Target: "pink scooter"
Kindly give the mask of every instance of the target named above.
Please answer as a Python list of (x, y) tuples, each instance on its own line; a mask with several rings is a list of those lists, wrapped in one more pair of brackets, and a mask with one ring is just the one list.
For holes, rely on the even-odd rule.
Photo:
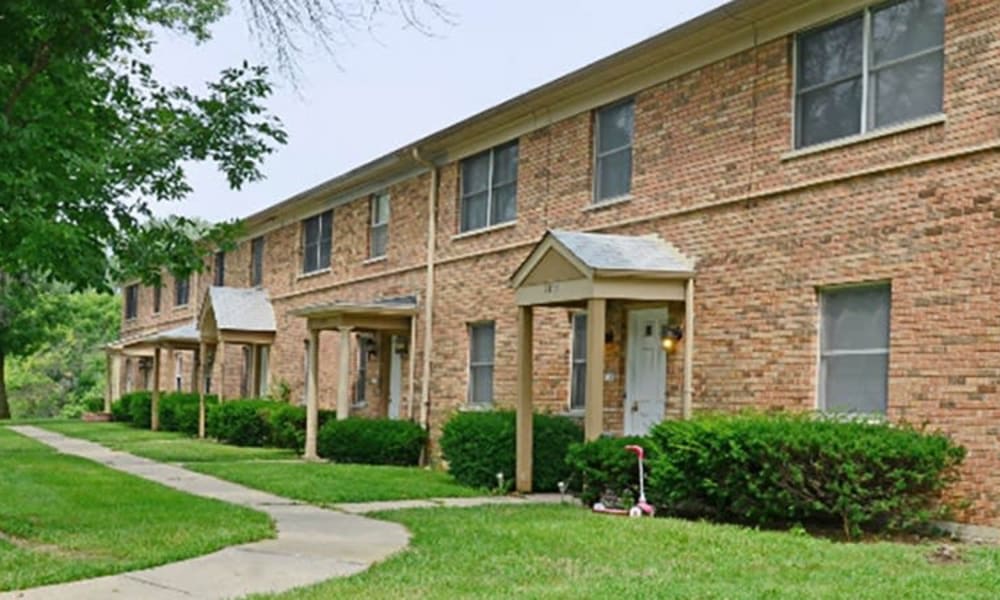
[(655, 512), (655, 508), (647, 502), (644, 491), (644, 468), (643, 463), (645, 454), (643, 447), (636, 445), (629, 445), (624, 448), (627, 451), (635, 453), (638, 459), (639, 479), (639, 487), (640, 493), (638, 501), (635, 505), (628, 510), (611, 508), (607, 507), (602, 503), (598, 502), (593, 505), (593, 511), (598, 513), (634, 517), (649, 516), (653, 516)]

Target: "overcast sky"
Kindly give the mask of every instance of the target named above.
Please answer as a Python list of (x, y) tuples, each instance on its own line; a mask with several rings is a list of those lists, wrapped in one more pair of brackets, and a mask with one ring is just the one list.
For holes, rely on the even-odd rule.
[[(283, 122), (289, 136), (288, 143), (266, 159), (263, 169), (267, 179), (233, 192), (212, 165), (193, 165), (188, 171), (194, 191), (186, 201), (157, 205), (157, 214), (177, 213), (215, 221), (244, 217), (408, 143), (723, 4), (722, 0), (442, 0), (453, 14), (454, 24), (432, 23), (436, 35), (427, 36), (389, 20), (373, 33), (355, 33), (351, 42), (338, 48), (336, 59), (317, 51), (304, 58), (298, 91), (282, 79), (267, 105)], [(237, 11), (215, 26), (212, 41), (198, 47), (188, 38), (166, 36), (160, 39), (153, 60), (164, 80), (196, 86), (217, 76), (219, 70), (243, 61), (264, 62), (267, 58), (249, 34), (244, 16)]]

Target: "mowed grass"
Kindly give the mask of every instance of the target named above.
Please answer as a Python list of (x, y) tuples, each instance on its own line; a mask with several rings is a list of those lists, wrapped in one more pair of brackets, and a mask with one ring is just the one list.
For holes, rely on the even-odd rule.
[(80, 458), (62, 455), (42, 444), (0, 427), (0, 590), (18, 589), (138, 569), (205, 554), (230, 545), (271, 537), (275, 534), (270, 520), (265, 514), (216, 501), (191, 496), (105, 467)]
[(318, 463), (308, 463), (298, 460), (294, 452), (286, 450), (236, 447), (205, 440), (194, 439), (182, 434), (141, 430), (119, 423), (88, 423), (75, 421), (41, 424), (44, 428), (70, 436), (90, 440), (109, 447), (160, 461), (182, 463), (186, 468), (282, 496), (320, 505), (350, 502), (477, 496), (483, 492), (458, 484), (449, 474), (420, 468)]
[(274, 600), (322, 600), (334, 598), (399, 599), (512, 598), (562, 599), (599, 598), (735, 598), (928, 599), (933, 598), (994, 599), (1000, 596), (1000, 548), (963, 548), (964, 561), (938, 565), (927, 559), (935, 546), (914, 546), (889, 543), (847, 544), (806, 536), (668, 519), (632, 519), (595, 515), (578, 508), (559, 506), (496, 506), (470, 509), (425, 509), (384, 513), (375, 516), (404, 524), (414, 535), (411, 548), (360, 575), (278, 595), (254, 596)]
[(180, 433), (170, 432), (156, 432), (132, 427), (122, 423), (93, 423), (78, 421), (56, 421), (38, 424), (43, 428), (69, 436), (89, 440), (111, 448), (162, 462), (188, 463), (223, 461), (270, 460), (296, 459), (296, 453), (290, 450), (270, 448), (245, 448), (227, 445), (208, 440), (200, 440)]

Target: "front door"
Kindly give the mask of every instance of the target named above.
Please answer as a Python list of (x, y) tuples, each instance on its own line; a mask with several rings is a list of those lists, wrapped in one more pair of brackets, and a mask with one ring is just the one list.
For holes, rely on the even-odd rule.
[(666, 400), (666, 353), (661, 346), (661, 335), (668, 322), (667, 309), (646, 309), (629, 311), (627, 351), (626, 390), (624, 428), (626, 435), (646, 435), (652, 426), (663, 420)]
[(390, 367), (390, 378), (389, 395), (388, 418), (397, 420), (400, 416), (400, 410), (402, 390), (402, 358), (398, 351), (397, 336), (392, 336), (390, 343), (391, 354)]

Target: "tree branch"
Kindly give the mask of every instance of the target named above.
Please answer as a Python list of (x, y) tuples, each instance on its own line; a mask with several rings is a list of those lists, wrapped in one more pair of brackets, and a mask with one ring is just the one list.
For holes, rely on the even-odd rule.
[(16, 103), (36, 77), (48, 66), (51, 60), (51, 46), (48, 41), (41, 46), (36, 54), (29, 70), (17, 83), (13, 89), (4, 107), (4, 116), (10, 122), (14, 107)]

